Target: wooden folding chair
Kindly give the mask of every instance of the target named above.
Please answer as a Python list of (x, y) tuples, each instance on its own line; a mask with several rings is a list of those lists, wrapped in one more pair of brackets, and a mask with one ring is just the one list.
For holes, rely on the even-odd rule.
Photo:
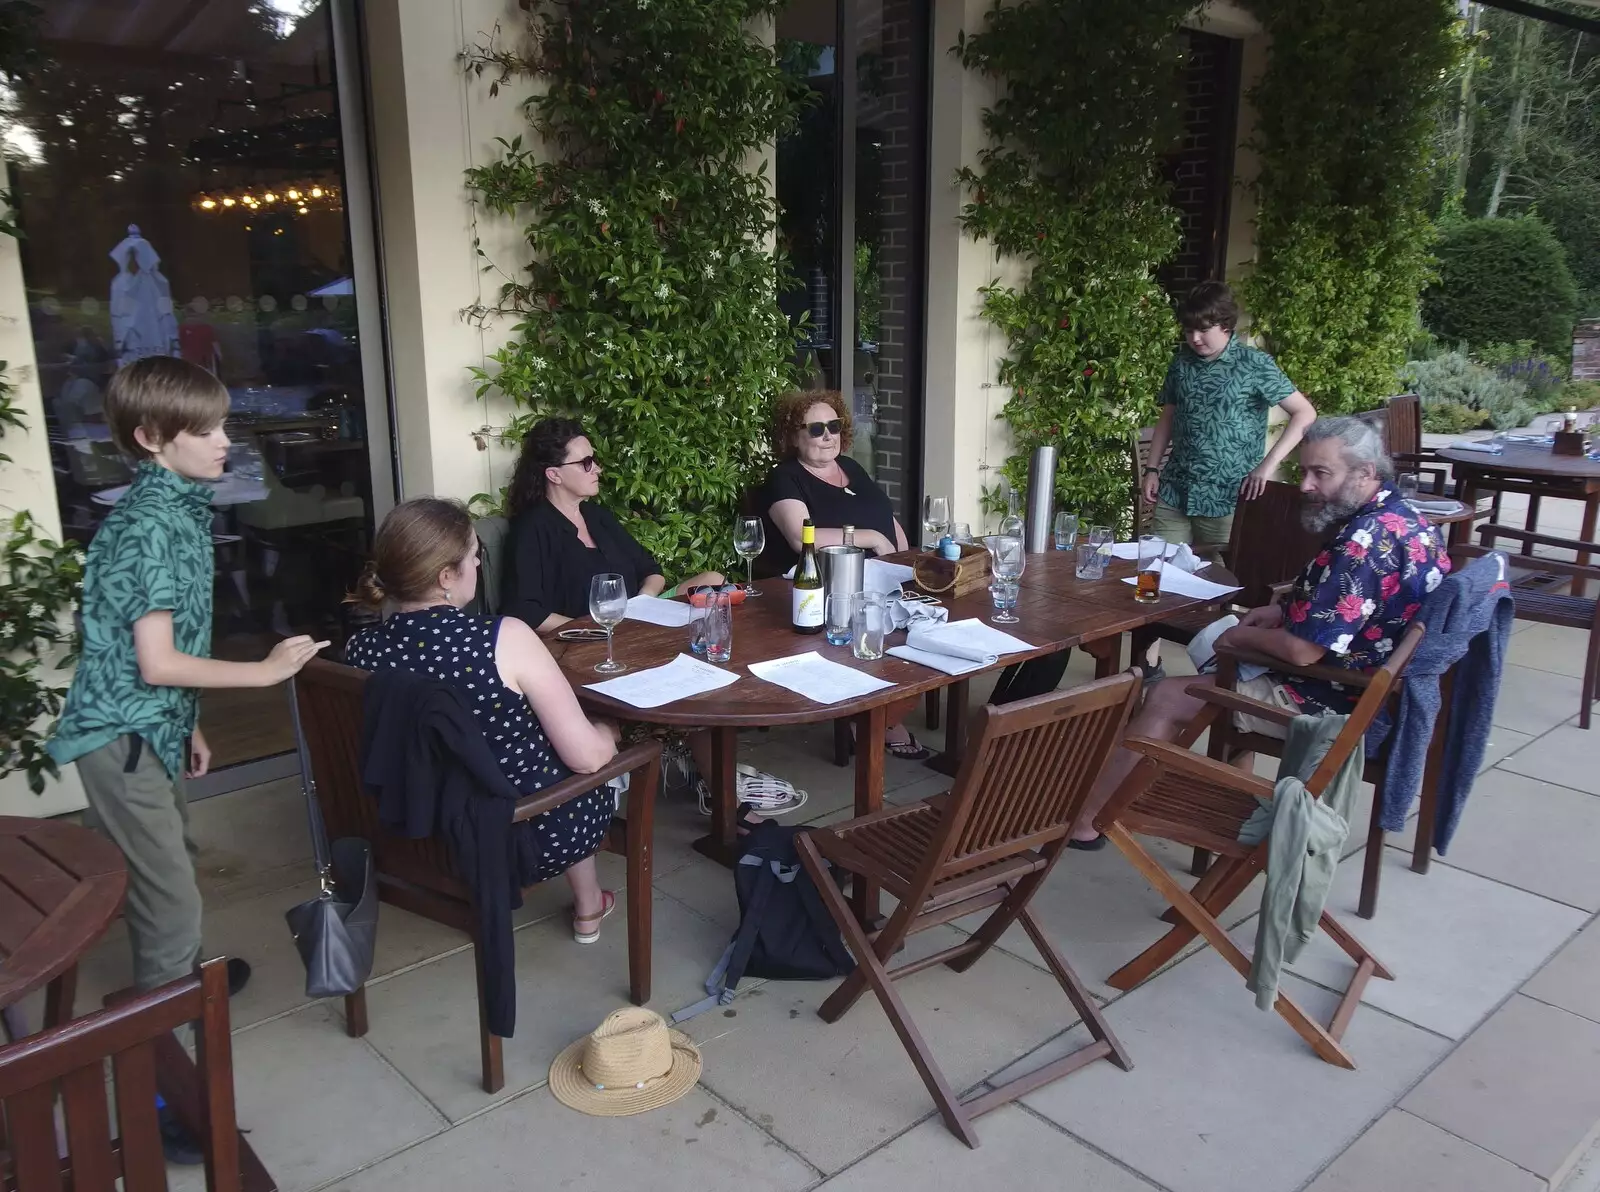
[[(824, 1002), (818, 1013), (827, 1022), (837, 1021), (870, 985), (952, 1133), (974, 1148), (979, 1142), (970, 1120), (1103, 1057), (1128, 1070), (1133, 1064), (1086, 989), (1029, 911), (1028, 905), (1063, 852), (1071, 825), (1123, 730), (1139, 690), (1132, 676), (1120, 675), (1081, 687), (979, 711), (952, 792), (913, 805), (887, 808), (832, 827), (813, 829), (796, 840), (800, 855), (859, 965)], [(961, 1100), (952, 1090), (892, 982), (942, 962), (958, 972), (968, 969), (1019, 920), (1093, 1037), (1094, 1042), (1011, 1082)], [(960, 944), (891, 970), (885, 966), (908, 936), (988, 907), (996, 907), (975, 934)], [(900, 903), (884, 928), (869, 939), (826, 867), (830, 864), (891, 892)]]
[[(1142, 757), (1096, 819), (1096, 825), (1171, 904), (1179, 919), (1167, 934), (1107, 979), (1110, 986), (1127, 991), (1154, 974), (1200, 934), (1244, 977), (1251, 963), (1216, 919), (1266, 867), (1270, 839), (1252, 847), (1239, 843), (1238, 832), (1256, 809), (1258, 799), (1272, 797), (1275, 784), (1215, 759), (1195, 755), (1188, 748), (1206, 728), (1221, 729), (1227, 714), (1239, 712), (1287, 727), (1295, 714), (1227, 689), (1195, 684), (1187, 689), (1207, 705), (1175, 743), (1130, 737), (1122, 744)], [(1355, 1062), (1339, 1042), (1370, 977), (1392, 979), (1392, 973), (1325, 910), (1319, 924), (1358, 967), (1327, 1027), (1315, 1022), (1287, 994), (1280, 991), (1275, 1008), (1326, 1062), (1353, 1069)], [(1344, 683), (1366, 687), (1345, 726), (1305, 786), (1319, 798), (1353, 751), (1362, 750), (1366, 731), (1426, 631), (1420, 621), (1414, 621), (1382, 669), (1365, 676), (1321, 667)], [(1186, 890), (1138, 843), (1135, 833), (1208, 850), (1219, 857), (1192, 890)]]
[[(3, 1106), (9, 1153), (0, 1164), (0, 1186), (31, 1192), (68, 1188), (75, 1192), (111, 1192), (119, 1186), (127, 1192), (166, 1192), (167, 1172), (157, 1114), (158, 1071), (164, 1050), (182, 1052), (171, 1032), (195, 1022), (200, 1118), (197, 1131), (205, 1156), (205, 1181), (210, 1192), (241, 1192), (241, 1141), (236, 1124), (225, 959), (206, 961), (195, 974), (0, 1048), (0, 1102)], [(59, 1150), (55, 1106), (59, 1094), (63, 1106), (65, 1154)], [(105, 1066), (109, 1059), (112, 1078), (108, 1089)]]
[[(473, 939), (479, 1008), (482, 1088), (492, 1095), (504, 1085), (502, 1039), (488, 1030), (477, 918), (468, 888), (459, 877), (449, 846), (438, 836), (412, 840), (387, 832), (378, 822), (376, 803), (365, 791), (359, 775), (362, 695), (369, 672), (314, 658), (290, 684), (305, 783), (309, 781), (331, 840), (350, 835), (371, 843), (380, 900), (468, 934)], [(630, 773), (626, 819), (614, 820), (605, 848), (627, 857), (626, 893), (630, 1001), (640, 1006), (649, 1000), (651, 985), (652, 842), (654, 806), (659, 779), (661, 746), (649, 739), (620, 752), (601, 770), (571, 777), (517, 802), (512, 821), (522, 822), (592, 790), (611, 779)], [(365, 987), (345, 998), (347, 1034), (363, 1037), (368, 1029)]]

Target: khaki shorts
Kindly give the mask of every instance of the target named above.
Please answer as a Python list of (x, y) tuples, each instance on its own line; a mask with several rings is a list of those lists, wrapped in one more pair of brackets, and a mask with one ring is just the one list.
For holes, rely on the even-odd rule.
[[(1261, 702), (1272, 704), (1298, 714), (1299, 707), (1287, 691), (1279, 676), (1269, 673), (1247, 680), (1240, 681), (1237, 685), (1237, 693)], [(1286, 739), (1287, 729), (1279, 724), (1240, 712), (1234, 712), (1233, 717), (1235, 728), (1241, 732), (1254, 733), (1277, 739)]]
[(1152, 514), (1149, 531), (1172, 543), (1187, 543), (1193, 546), (1227, 546), (1230, 540), (1233, 518), (1232, 513), (1222, 517), (1192, 517), (1163, 502), (1158, 502)]

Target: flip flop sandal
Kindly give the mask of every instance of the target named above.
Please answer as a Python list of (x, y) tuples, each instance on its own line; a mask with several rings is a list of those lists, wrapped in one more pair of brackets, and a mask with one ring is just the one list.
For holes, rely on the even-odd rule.
[(807, 802), (809, 794), (787, 782), (747, 764), (738, 764), (736, 768), (737, 800), (763, 816), (780, 815), (797, 809)]
[(920, 743), (915, 736), (908, 731), (908, 739), (903, 742), (895, 742), (885, 741), (885, 751), (889, 754), (903, 760), (914, 761), (923, 761), (932, 756), (932, 750)]
[[(603, 909), (598, 915), (583, 917), (573, 916), (573, 937), (576, 943), (584, 945), (592, 944), (598, 941), (600, 937), (599, 924), (613, 913), (617, 905), (616, 894), (611, 891), (603, 891)], [(579, 923), (593, 924), (593, 930), (587, 932), (580, 929)]]

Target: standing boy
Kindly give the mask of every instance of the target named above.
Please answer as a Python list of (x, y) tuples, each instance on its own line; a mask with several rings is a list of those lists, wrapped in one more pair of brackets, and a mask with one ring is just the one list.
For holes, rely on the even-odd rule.
[[(1146, 501), (1156, 504), (1150, 531), (1172, 542), (1217, 547), (1228, 545), (1237, 500), (1257, 498), (1317, 415), (1312, 406), (1267, 353), (1241, 342), (1234, 332), (1241, 312), (1228, 286), (1210, 280), (1195, 287), (1180, 303), (1178, 313), (1185, 337), (1169, 367), (1159, 398), (1162, 407), (1142, 480)], [(1264, 457), (1269, 408), (1280, 405), (1290, 418)], [(1170, 442), (1173, 451), (1164, 468), (1160, 462)]]
[[(105, 414), (115, 443), (137, 463), (136, 479), (102, 524), (89, 548), (82, 598), (82, 655), (49, 751), (58, 763), (76, 762), (89, 803), (85, 821), (113, 840), (124, 854), (129, 872), (125, 909), (136, 987), (144, 991), (193, 972), (201, 947), (201, 906), (182, 779), (206, 774), (211, 754), (197, 724), (198, 688), (268, 687), (291, 678), (326, 643), (302, 635), (279, 642), (260, 663), (210, 659), (213, 577), (211, 489), (204, 481), (222, 476), (229, 443), (223, 429), (229, 395), (215, 376), (181, 359), (159, 356), (134, 361), (113, 376), (105, 394)], [(230, 961), (230, 984), (236, 992), (250, 972), (242, 961)]]

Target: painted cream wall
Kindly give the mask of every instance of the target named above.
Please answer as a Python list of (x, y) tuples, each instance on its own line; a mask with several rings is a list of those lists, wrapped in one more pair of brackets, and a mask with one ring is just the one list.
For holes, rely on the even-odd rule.
[[(44, 415), (17, 241), (0, 235), (0, 360), (7, 361), (8, 380), (17, 387), (17, 399), (29, 427), (25, 430), (9, 429), (0, 443), (0, 448), (13, 462), (0, 464), (0, 514), (7, 522), (17, 511), (29, 511), (47, 534), (59, 540), (60, 525), (51, 460), (44, 431)], [(61, 781), (49, 783), (43, 796), (33, 795), (20, 774), (0, 779), (0, 815), (52, 815), (80, 809), (86, 804), (74, 766), (66, 768)], [(71, 671), (50, 671), (48, 678), (64, 687)]]
[[(1024, 272), (1015, 262), (1000, 262), (990, 248), (965, 236), (957, 222), (964, 196), (953, 180), (958, 167), (975, 164), (984, 142), (980, 113), (997, 98), (994, 81), (968, 73), (944, 48), (955, 45), (959, 32), (981, 27), (990, 0), (935, 0), (933, 22), (926, 379), (924, 430), (924, 491), (951, 497), (953, 520), (969, 523), (974, 530), (998, 517), (981, 513), (982, 488), (997, 483), (996, 471), (1013, 450), (1011, 434), (999, 415), (1011, 393), (995, 381), (1005, 349), (1004, 338), (981, 318), (981, 285), (1020, 282)], [(1231, 206), (1227, 276), (1234, 281), (1255, 261), (1254, 200), (1246, 185), (1258, 171), (1255, 156), (1244, 144), (1256, 121), (1247, 101), (1241, 101), (1234, 192)], [(1264, 69), (1267, 41), (1254, 17), (1230, 0), (1212, 0), (1186, 23), (1210, 32), (1243, 40), (1243, 80), (1248, 88)]]
[(492, 303), (502, 278), (498, 272), (484, 273), (473, 244), (479, 243), (488, 261), (513, 276), (526, 260), (526, 246), (515, 223), (475, 207), (464, 184), (464, 170), (496, 158), (495, 137), (531, 136), (518, 102), (529, 93), (521, 80), (514, 80), (490, 99), (488, 78), (469, 80), (458, 57), (464, 48), (496, 36), (513, 46), (524, 25), (517, 0), (375, 0), (366, 6), (373, 144), (381, 206), (380, 229), (395, 392), (395, 432), (399, 447), (401, 498), (433, 493), (465, 499), (503, 484), (515, 456), (491, 434), (483, 451), (472, 436), (483, 427), (503, 428), (511, 415), (511, 403), (498, 394), (478, 400), (469, 368), (488, 365), (488, 356), (509, 337), (510, 319), (492, 318), (481, 328), (462, 315), (468, 308)]

